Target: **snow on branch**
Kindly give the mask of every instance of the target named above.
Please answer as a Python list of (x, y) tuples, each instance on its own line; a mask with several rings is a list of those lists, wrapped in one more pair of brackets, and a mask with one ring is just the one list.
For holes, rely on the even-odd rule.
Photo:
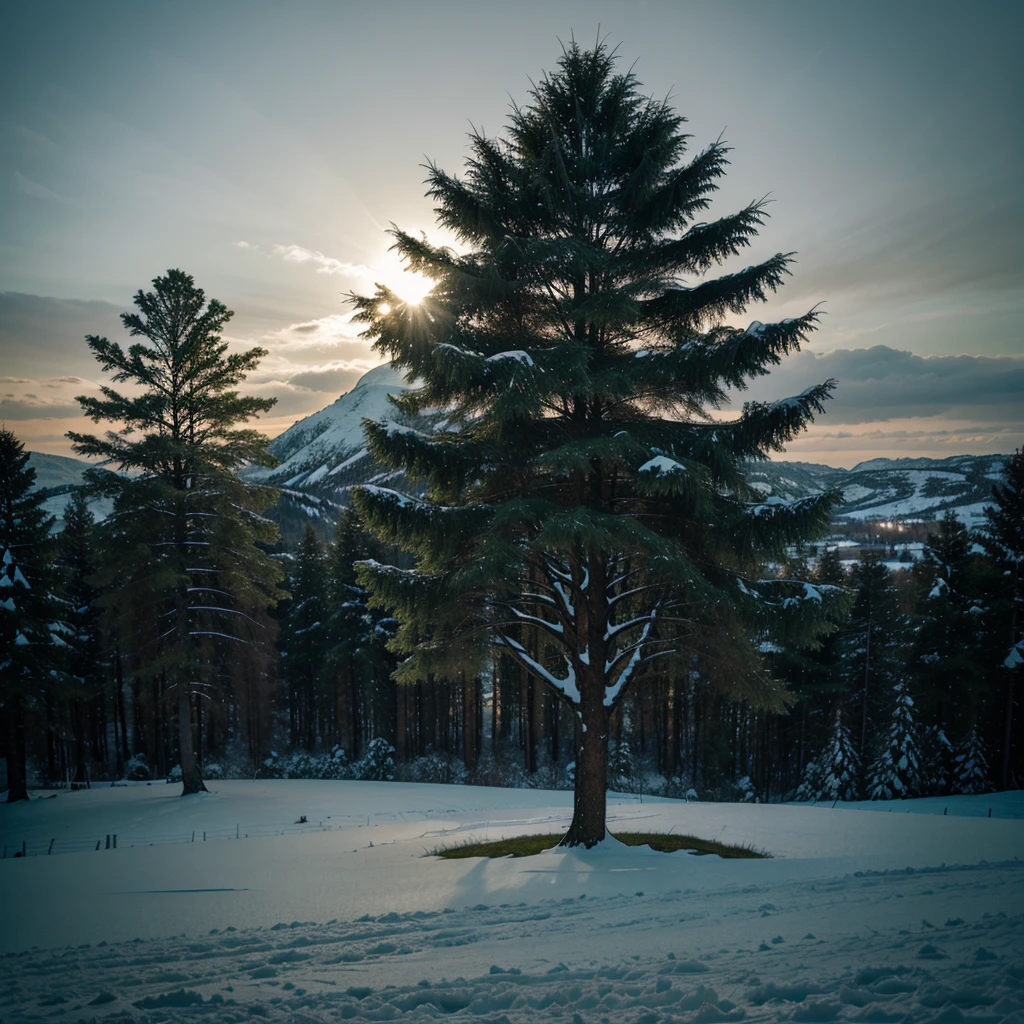
[(506, 648), (514, 659), (566, 697), (574, 706), (579, 707), (580, 697), (575, 670), (569, 658), (565, 656), (567, 674), (564, 679), (560, 679), (528, 653), (524, 647), (513, 638), (503, 634), (496, 634), (493, 640), (496, 644)]

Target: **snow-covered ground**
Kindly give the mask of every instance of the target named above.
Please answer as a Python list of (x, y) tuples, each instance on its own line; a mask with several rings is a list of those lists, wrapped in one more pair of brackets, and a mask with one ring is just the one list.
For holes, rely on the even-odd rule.
[[(612, 829), (682, 832), (765, 849), (774, 859), (730, 861), (610, 845), (592, 852), (554, 852), (517, 860), (442, 860), (426, 855), (442, 842), (561, 829), (570, 820), (570, 793), (377, 783), (264, 781), (214, 783), (211, 795), (180, 800), (177, 785), (108, 787), (0, 808), (0, 842), (9, 848), (0, 875), (0, 1020), (83, 1019), (142, 1020), (427, 1020), (450, 1016), (492, 1023), (558, 1019), (568, 1022), (773, 1021), (1024, 1021), (1024, 800), (1021, 793), (854, 807), (702, 804), (611, 798)], [(57, 855), (75, 839), (104, 839), (102, 850)], [(30, 852), (53, 839), (53, 854), (10, 858), (24, 839)], [(118, 834), (118, 849), (105, 849), (106, 834)]]

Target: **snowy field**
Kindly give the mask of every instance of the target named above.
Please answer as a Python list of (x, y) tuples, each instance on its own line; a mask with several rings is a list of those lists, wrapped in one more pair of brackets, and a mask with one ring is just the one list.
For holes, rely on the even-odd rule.
[[(1024, 1021), (1024, 800), (1021, 793), (852, 807), (702, 804), (611, 798), (612, 830), (674, 831), (761, 848), (773, 859), (732, 861), (622, 847), (503, 860), (442, 860), (426, 855), (441, 843), (562, 829), (570, 819), (571, 793), (379, 783), (263, 781), (213, 783), (211, 794), (181, 801), (177, 785), (109, 787), (0, 807), (0, 943), (0, 1020), (289, 1021), (475, 1020), (491, 1024), (546, 1020), (648, 1024), (679, 1021)], [(117, 848), (106, 849), (105, 836), (117, 834)], [(24, 840), (29, 856), (12, 858)]]

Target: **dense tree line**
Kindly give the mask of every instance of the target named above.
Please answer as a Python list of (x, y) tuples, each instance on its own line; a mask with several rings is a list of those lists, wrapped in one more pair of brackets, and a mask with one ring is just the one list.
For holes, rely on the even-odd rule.
[[(654, 671), (611, 718), (610, 787), (724, 799), (865, 799), (980, 791), (1018, 786), (1024, 773), (1016, 705), (1022, 646), (1020, 627), (1024, 451), (1008, 460), (1006, 484), (997, 484), (984, 524), (973, 536), (952, 515), (932, 527), (921, 558), (910, 567), (893, 569), (873, 557), (845, 568), (831, 550), (817, 559), (809, 578), (849, 588), (853, 603), (831, 632), (809, 645), (751, 635), (793, 701), (781, 714), (728, 698), (711, 677), (724, 669), (695, 648), (684, 671)], [(354, 564), (386, 553), (349, 510), (326, 545), (310, 529), (295, 552), (280, 556), (290, 597), (262, 613), (269, 642), (240, 659), (235, 651), (214, 691), (189, 703), (197, 760), (214, 774), (344, 777), (382, 771), (385, 777), (563, 787), (571, 782), (575, 720), (568, 708), (508, 657), (498, 656), (482, 672), (395, 682), (396, 656), (387, 649), (398, 623), (380, 609), (370, 609)], [(109, 528), (95, 522), (83, 492), (71, 496), (60, 534), (52, 534), (21, 445), (10, 431), (0, 431), (3, 662), (0, 666), (0, 707), (10, 800), (28, 783), (25, 764), (41, 783), (76, 786), (125, 777), (163, 779), (180, 761), (178, 709), (164, 677), (140, 670), (117, 605), (105, 599), (103, 564), (111, 557)], [(392, 767), (366, 759), (377, 738), (391, 749)]]

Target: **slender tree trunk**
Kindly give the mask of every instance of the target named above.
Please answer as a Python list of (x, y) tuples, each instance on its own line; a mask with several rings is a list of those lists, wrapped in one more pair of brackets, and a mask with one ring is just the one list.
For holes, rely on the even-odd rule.
[(8, 789), (7, 802), (12, 803), (22, 800), (28, 800), (27, 783), (25, 726), (22, 710), (22, 699), (20, 694), (14, 694), (7, 703), (6, 713), (8, 728), (6, 747), (7, 755), (7, 773)]
[(470, 773), (474, 772), (477, 766), (479, 755), (479, 737), (477, 727), (478, 720), (477, 703), (477, 693), (479, 682), (475, 677), (463, 676), (463, 756), (465, 766)]
[(399, 761), (408, 761), (407, 718), (407, 692), (404, 685), (399, 684), (396, 693), (396, 756)]
[[(1002, 756), (1001, 779), (1001, 789), (1005, 790), (1009, 788), (1013, 719), (1015, 696), (1015, 680), (1017, 672), (1017, 668), (1010, 668), (1008, 672), (1004, 735)], [(1014, 562), (1014, 582), (1011, 597), (1011, 622), (1010, 637), (1011, 651), (1017, 640), (1017, 601), (1019, 586), (1019, 562)]]
[(74, 701), (72, 708), (72, 721), (74, 734), (75, 766), (73, 784), (77, 787), (85, 786), (87, 782), (86, 762), (85, 709), (80, 701)]
[(183, 789), (181, 796), (207, 791), (201, 775), (201, 770), (194, 751), (191, 706), (188, 689), (183, 682), (179, 684), (178, 703), (178, 716), (180, 759)]

